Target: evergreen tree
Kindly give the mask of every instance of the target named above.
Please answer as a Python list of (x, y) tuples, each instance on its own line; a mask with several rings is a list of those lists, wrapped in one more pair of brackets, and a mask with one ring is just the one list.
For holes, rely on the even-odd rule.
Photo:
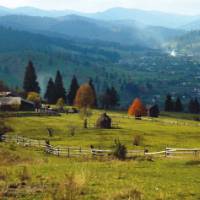
[(195, 98), (194, 103), (194, 113), (198, 114), (200, 110), (200, 106), (197, 98)]
[(183, 106), (181, 101), (179, 97), (176, 99), (175, 106), (174, 110), (177, 112), (182, 112), (183, 110)]
[(165, 111), (171, 112), (169, 111), (174, 111), (174, 103), (173, 103), (171, 95), (167, 95), (165, 103)]
[(149, 110), (149, 116), (152, 117), (159, 117), (160, 111), (158, 105), (156, 105), (152, 106)]
[(56, 95), (55, 90), (55, 86), (54, 82), (52, 78), (50, 78), (48, 82), (46, 92), (44, 97), (47, 101), (49, 104), (55, 104), (56, 102), (56, 98), (55, 93)]
[(55, 97), (56, 103), (59, 98), (63, 98), (65, 102), (66, 100), (66, 93), (65, 89), (63, 85), (63, 81), (60, 71), (58, 70), (56, 74), (55, 83)]
[(113, 87), (111, 87), (110, 92), (110, 103), (111, 105), (109, 106), (113, 107), (117, 106), (119, 102), (119, 96), (115, 88)]
[(7, 86), (5, 86), (4, 82), (0, 80), (0, 92), (3, 91), (7, 91), (8, 90)]
[(119, 98), (118, 94), (115, 88), (114, 87), (110, 88), (108, 86), (106, 90), (103, 94), (102, 96), (101, 94), (100, 100), (101, 106), (105, 109), (113, 108), (118, 105), (119, 99)]
[(23, 84), (23, 88), (26, 93), (30, 92), (34, 92), (39, 93), (40, 91), (39, 82), (38, 84), (37, 77), (34, 66), (33, 65), (32, 61), (29, 61), (29, 62), (26, 68), (25, 73)]
[(97, 98), (95, 86), (94, 86), (92, 78), (89, 79), (89, 84), (93, 91), (94, 95), (94, 107), (97, 107), (98, 103), (97, 105)]
[(189, 112), (191, 113), (195, 113), (194, 100), (192, 99), (190, 99), (188, 107)]
[(79, 88), (79, 86), (76, 76), (74, 75), (72, 79), (71, 83), (67, 97), (67, 101), (69, 105), (73, 105), (74, 103), (74, 99), (75, 101), (76, 94)]
[(107, 109), (109, 108), (111, 103), (109, 102), (111, 102), (110, 97), (110, 89), (108, 86), (106, 90), (100, 97), (100, 103), (102, 108)]

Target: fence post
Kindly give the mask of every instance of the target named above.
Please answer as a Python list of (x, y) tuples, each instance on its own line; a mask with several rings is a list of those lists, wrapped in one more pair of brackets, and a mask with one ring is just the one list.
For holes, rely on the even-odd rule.
[(81, 155), (82, 151), (81, 147), (80, 146), (80, 148), (79, 150)]
[(23, 136), (22, 139), (22, 145), (25, 146), (25, 140)]
[(199, 151), (195, 150), (194, 149), (194, 154), (196, 158), (197, 156), (197, 152)]
[(60, 156), (60, 150), (61, 149), (57, 148), (57, 155)]
[(67, 149), (68, 155), (67, 155), (69, 159), (70, 155), (70, 151), (69, 147)]
[(167, 146), (165, 149), (165, 157), (167, 157)]

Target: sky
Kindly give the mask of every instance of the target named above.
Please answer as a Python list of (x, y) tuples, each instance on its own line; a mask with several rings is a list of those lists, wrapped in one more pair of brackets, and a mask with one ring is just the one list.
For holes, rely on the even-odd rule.
[(63, 10), (67, 9), (79, 11), (84, 12), (93, 12), (102, 11), (113, 7), (117, 7), (134, 8), (146, 10), (154, 10), (175, 13), (193, 15), (200, 14), (200, 0), (0, 0), (0, 6), (3, 6), (11, 8), (19, 7), (24, 6), (30, 6), (48, 10)]

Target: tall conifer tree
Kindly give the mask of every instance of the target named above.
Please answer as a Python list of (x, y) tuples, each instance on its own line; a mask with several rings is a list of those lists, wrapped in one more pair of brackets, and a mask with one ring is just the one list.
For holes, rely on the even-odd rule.
[(66, 101), (66, 93), (65, 89), (63, 85), (63, 81), (62, 76), (59, 70), (58, 70), (56, 74), (55, 83), (55, 94), (56, 102), (59, 98), (63, 98), (64, 101)]
[(192, 99), (190, 99), (188, 107), (188, 111), (191, 113), (195, 113), (194, 100)]
[(174, 103), (173, 103), (171, 95), (167, 95), (165, 103), (165, 111), (169, 111), (167, 112), (171, 111), (174, 111)]
[(119, 100), (119, 96), (116, 89), (112, 86), (110, 90), (110, 102), (111, 100), (110, 104), (111, 102), (111, 107), (114, 107), (118, 105)]
[(39, 84), (37, 80), (37, 77), (35, 69), (33, 65), (32, 61), (29, 61), (29, 62), (26, 68), (25, 73), (23, 84), (23, 88), (26, 93), (31, 92), (33, 92), (40, 93), (40, 89)]
[(96, 91), (95, 87), (93, 83), (93, 79), (91, 77), (89, 80), (89, 84), (93, 91), (94, 95), (94, 107), (97, 107), (98, 103), (97, 105), (97, 98)]
[(198, 114), (200, 110), (200, 106), (199, 102), (197, 98), (195, 98), (194, 103), (194, 113)]
[(183, 110), (183, 106), (181, 101), (179, 97), (176, 99), (175, 106), (174, 110), (177, 112), (182, 112)]
[(69, 105), (73, 105), (74, 103), (74, 99), (75, 101), (76, 94), (79, 88), (79, 86), (76, 76), (74, 75), (71, 82), (69, 90), (67, 97), (67, 101)]
[(55, 86), (54, 82), (52, 78), (50, 78), (48, 82), (46, 92), (44, 97), (47, 101), (49, 104), (55, 104), (56, 102), (56, 95), (55, 97), (56, 93), (55, 90)]

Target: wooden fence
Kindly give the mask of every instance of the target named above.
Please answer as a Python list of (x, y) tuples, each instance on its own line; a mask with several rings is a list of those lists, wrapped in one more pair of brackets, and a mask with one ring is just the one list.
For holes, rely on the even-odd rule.
[[(89, 149), (85, 149), (81, 147), (69, 147), (53, 146), (49, 144), (44, 140), (38, 140), (26, 138), (27, 137), (15, 136), (4, 135), (0, 137), (0, 141), (2, 141), (8, 143), (15, 143), (22, 146), (27, 147), (34, 147), (43, 150), (47, 153), (52, 155), (66, 157), (70, 158), (68, 157), (95, 156), (99, 157), (106, 156), (111, 156), (113, 152), (113, 150), (107, 150), (91, 148)], [(127, 157), (142, 156), (164, 157), (182, 157), (191, 156), (200, 157), (200, 148), (170, 148), (166, 147), (165, 150), (157, 152), (149, 152), (145, 149), (141, 150), (128, 150), (127, 153)]]

